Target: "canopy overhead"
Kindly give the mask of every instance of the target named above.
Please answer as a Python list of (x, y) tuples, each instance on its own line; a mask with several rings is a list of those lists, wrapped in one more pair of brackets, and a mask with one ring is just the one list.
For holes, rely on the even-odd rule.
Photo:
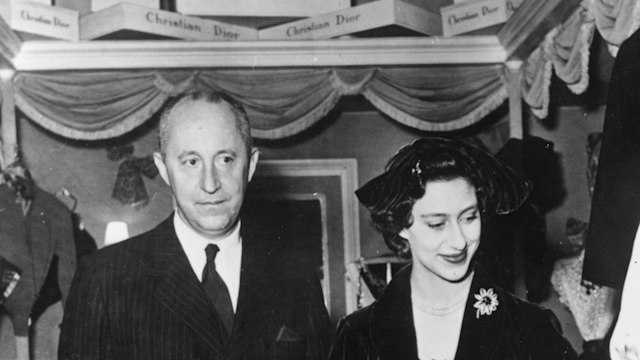
[[(400, 123), (420, 130), (445, 131), (460, 129), (476, 123), (506, 100), (509, 93), (509, 72), (504, 64), (515, 61), (522, 64), (522, 79), (519, 90), (525, 102), (538, 117), (546, 118), (549, 104), (549, 85), (553, 71), (575, 93), (585, 92), (588, 84), (589, 47), (596, 27), (607, 42), (613, 55), (624, 39), (640, 26), (640, 4), (634, 0), (551, 0), (547, 1), (527, 0), (495, 36), (472, 36), (452, 38), (433, 38), (346, 39), (302, 42), (194, 43), (173, 41), (143, 42), (97, 42), (71, 43), (55, 41), (21, 42), (0, 19), (0, 65), (11, 72), (4, 77), (3, 94), (14, 94), (15, 105), (31, 119), (58, 135), (75, 139), (95, 140), (119, 136), (139, 126), (157, 112), (169, 97), (193, 89), (207, 88), (228, 92), (246, 106), (251, 117), (254, 137), (268, 139), (279, 139), (297, 134), (321, 120), (336, 104), (341, 96), (361, 94), (379, 110)], [(3, 108), (3, 134), (6, 127), (4, 114), (11, 114)], [(3, 106), (12, 105), (14, 101), (3, 101)]]

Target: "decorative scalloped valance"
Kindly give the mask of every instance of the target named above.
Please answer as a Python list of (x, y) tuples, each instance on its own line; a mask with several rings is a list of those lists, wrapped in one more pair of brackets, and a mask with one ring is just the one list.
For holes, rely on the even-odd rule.
[(88, 140), (102, 139), (119, 136), (142, 124), (154, 114), (170, 96), (194, 89), (211, 89), (225, 91), (244, 104), (252, 121), (253, 135), (258, 138), (275, 139), (291, 136), (308, 128), (325, 116), (344, 95), (361, 94), (381, 111), (399, 122), (422, 130), (443, 131), (463, 128), (480, 120), (503, 102), (506, 97), (503, 69), (501, 65), (475, 66), (408, 67), (394, 68), (361, 68), (234, 70), (95, 72), (20, 73), (14, 79), (16, 105), (31, 119), (51, 131), (64, 137)]
[[(250, 69), (213, 69), (197, 70), (19, 73), (14, 77), (15, 103), (29, 118), (53, 132), (68, 138), (90, 140), (117, 137), (141, 125), (160, 109), (168, 97), (193, 89), (205, 88), (226, 91), (245, 105), (252, 120), (253, 136), (264, 139), (277, 139), (295, 135), (321, 120), (336, 104), (341, 96), (361, 94), (385, 115), (409, 127), (429, 131), (448, 131), (464, 128), (477, 122), (504, 102), (508, 95), (505, 68), (500, 65), (442, 66), (346, 68)], [(640, 2), (633, 0), (586, 0), (567, 20), (547, 34), (544, 41), (529, 57), (523, 67), (523, 98), (537, 117), (547, 117), (549, 102), (549, 87), (552, 71), (576, 93), (582, 93), (587, 89), (589, 49), (595, 29), (599, 30), (614, 55), (618, 45), (640, 26)]]

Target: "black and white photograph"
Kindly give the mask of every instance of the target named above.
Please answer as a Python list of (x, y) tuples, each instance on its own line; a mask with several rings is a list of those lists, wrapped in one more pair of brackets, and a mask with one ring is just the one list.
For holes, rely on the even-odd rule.
[(0, 0), (0, 360), (640, 360), (640, 46), (640, 0)]

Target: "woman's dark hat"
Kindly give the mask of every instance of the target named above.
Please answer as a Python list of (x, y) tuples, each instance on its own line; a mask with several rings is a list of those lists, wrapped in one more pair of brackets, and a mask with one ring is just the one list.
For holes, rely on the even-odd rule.
[(389, 162), (384, 173), (371, 180), (355, 192), (360, 202), (371, 212), (380, 212), (392, 208), (412, 198), (419, 198), (421, 193), (414, 193), (422, 189), (420, 185), (423, 179), (431, 179), (430, 173), (439, 170), (428, 168), (428, 164), (437, 158), (454, 160), (476, 183), (477, 192), (482, 192), (482, 209), (484, 214), (495, 215), (507, 214), (514, 211), (523, 204), (530, 192), (530, 185), (523, 176), (501, 162), (485, 151), (461, 141), (436, 137), (421, 138), (400, 149)]

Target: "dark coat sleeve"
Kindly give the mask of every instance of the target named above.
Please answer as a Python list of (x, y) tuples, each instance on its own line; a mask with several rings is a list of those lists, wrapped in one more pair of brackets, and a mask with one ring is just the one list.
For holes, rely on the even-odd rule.
[(525, 327), (526, 329), (519, 341), (521, 346), (520, 353), (523, 359), (540, 360), (577, 360), (577, 354), (567, 339), (563, 336), (561, 325), (555, 314), (550, 309), (544, 309), (539, 315), (532, 318), (530, 326)]
[(329, 356), (329, 360), (336, 360), (359, 359), (363, 358), (355, 355), (353, 349), (355, 343), (351, 329), (348, 323), (344, 319), (340, 321), (330, 352)]
[(369, 309), (365, 308), (350, 315), (342, 319), (339, 323), (337, 329), (331, 348), (329, 356), (329, 360), (363, 360), (376, 359), (377, 357), (372, 349), (372, 344), (370, 339), (368, 323), (369, 313)]
[(640, 177), (640, 124), (640, 66), (637, 61), (640, 56), (640, 29), (621, 45), (613, 67), (608, 94), (599, 161), (592, 202), (583, 268), (583, 279), (602, 285), (622, 289), (636, 232), (640, 218), (640, 187), (637, 182)]
[(51, 223), (51, 235), (55, 244), (54, 254), (58, 257), (58, 284), (62, 298), (63, 303), (65, 303), (77, 265), (77, 261), (72, 217), (71, 213), (65, 205), (53, 196), (47, 194), (50, 203), (49, 208)]
[(307, 313), (308, 330), (306, 360), (322, 360), (326, 359), (330, 344), (332, 331), (329, 316), (325, 304), (321, 285), (319, 279), (315, 274), (311, 274), (308, 281), (309, 293), (309, 299)]
[(65, 305), (59, 344), (58, 355), (60, 360), (77, 360), (110, 359), (110, 336), (104, 302), (102, 282), (91, 263), (92, 256), (88, 256), (82, 259), (73, 279), (68, 298)]

